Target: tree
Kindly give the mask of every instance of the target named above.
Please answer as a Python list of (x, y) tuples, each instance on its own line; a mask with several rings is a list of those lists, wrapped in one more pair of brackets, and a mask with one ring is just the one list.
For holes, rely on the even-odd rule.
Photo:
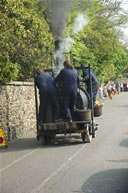
[[(75, 17), (78, 13), (83, 11), (84, 6), (82, 6), (82, 9), (78, 9), (73, 10), (69, 18), (69, 22), (67, 26), (68, 31), (73, 38), (75, 42), (73, 46), (72, 47), (74, 57), (74, 61), (75, 65), (79, 65), (84, 62), (86, 65), (89, 61), (90, 62), (93, 69), (97, 72), (99, 81), (104, 81), (105, 82), (111, 79), (115, 80), (114, 79), (118, 78), (126, 67), (128, 63), (128, 56), (126, 52), (125, 48), (119, 40), (119, 30), (114, 26), (120, 26), (120, 24), (124, 24), (127, 20), (127, 16), (118, 15), (120, 17), (115, 17), (118, 16), (116, 14), (121, 10), (119, 1), (114, 1), (114, 2), (111, 7), (110, 2), (111, 1), (98, 1), (92, 0), (90, 5), (91, 5), (90, 9), (85, 8), (86, 12), (87, 14), (88, 12), (89, 19), (89, 23), (84, 28), (82, 32), (81, 32), (77, 35), (72, 34), (71, 26), (69, 29), (69, 23), (70, 25), (72, 20), (72, 24), (73, 26), (73, 21)], [(89, 1), (85, 0), (82, 2), (87, 4), (88, 2)]]
[[(33, 68), (39, 66), (45, 67), (48, 63), (48, 57), (49, 59), (48, 50), (53, 50), (53, 38), (48, 25), (38, 6), (38, 0), (3, 0), (0, 5), (0, 55), (1, 59), (0, 60), (1, 76), (0, 80), (2, 81), (21, 80), (25, 80), (29, 78), (32, 78), (33, 74)], [(6, 70), (13, 67), (14, 71), (10, 71), (10, 74), (6, 74)], [(3, 59), (6, 54), (6, 58), (4, 61)], [(4, 76), (7, 79), (3, 79)]]

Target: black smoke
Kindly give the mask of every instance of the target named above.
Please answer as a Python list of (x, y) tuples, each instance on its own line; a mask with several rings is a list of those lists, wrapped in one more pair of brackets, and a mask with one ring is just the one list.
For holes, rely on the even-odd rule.
[(46, 0), (47, 14), (49, 21), (49, 22), (51, 26), (52, 32), (55, 39), (56, 40), (62, 40), (64, 37), (64, 30), (68, 15), (71, 10), (73, 6), (73, 0)]

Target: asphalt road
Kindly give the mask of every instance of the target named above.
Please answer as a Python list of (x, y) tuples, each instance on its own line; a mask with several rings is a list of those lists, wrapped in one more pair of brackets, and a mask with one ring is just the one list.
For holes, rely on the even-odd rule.
[(9, 145), (8, 150), (2, 150), (0, 156), (0, 175), (1, 179), (0, 188), (1, 193), (128, 193), (128, 93), (126, 92), (113, 97), (113, 100), (105, 100), (105, 104), (103, 110), (103, 116), (94, 119), (99, 124), (99, 128), (96, 133), (97, 137), (91, 141), (93, 142), (86, 144), (83, 143), (79, 135), (62, 137), (58, 136), (55, 144), (47, 146), (41, 146), (39, 141), (37, 141), (35, 136), (30, 135), (15, 141), (15, 143)]

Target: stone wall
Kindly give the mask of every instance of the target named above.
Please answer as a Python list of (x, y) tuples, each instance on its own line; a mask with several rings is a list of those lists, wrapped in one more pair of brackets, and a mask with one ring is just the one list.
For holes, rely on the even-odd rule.
[(34, 85), (33, 83), (23, 82), (11, 82), (11, 83), (4, 85), (0, 85), (0, 128), (2, 128), (4, 132), (5, 139), (10, 141), (21, 136), (26, 133), (30, 132), (31, 131), (35, 131), (36, 127), (36, 119), (35, 102)]

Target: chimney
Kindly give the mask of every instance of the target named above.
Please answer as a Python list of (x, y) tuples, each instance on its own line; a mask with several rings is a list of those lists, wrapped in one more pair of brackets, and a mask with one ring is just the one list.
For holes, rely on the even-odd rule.
[(56, 67), (59, 69), (63, 68), (64, 56), (64, 48), (63, 41), (61, 40), (57, 40), (55, 41), (55, 45), (56, 59)]

